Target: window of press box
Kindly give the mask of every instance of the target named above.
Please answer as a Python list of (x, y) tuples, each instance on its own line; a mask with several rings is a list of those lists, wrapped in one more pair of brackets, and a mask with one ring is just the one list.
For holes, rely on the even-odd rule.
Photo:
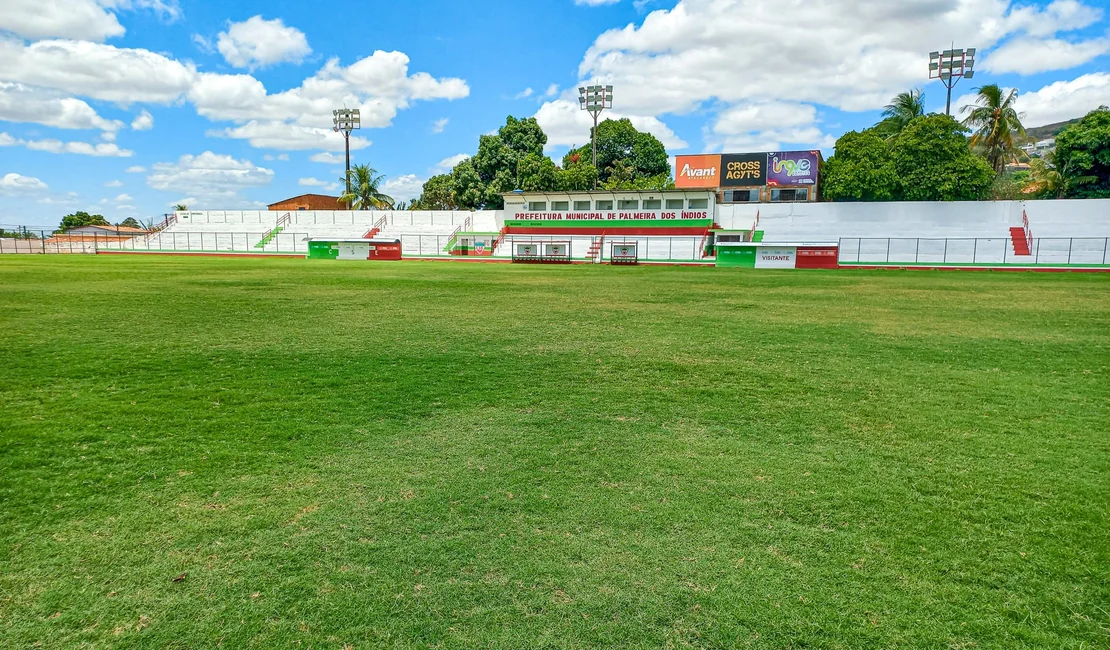
[(708, 199), (690, 199), (688, 206), (691, 209), (704, 209), (708, 208)]
[(736, 203), (759, 202), (760, 198), (760, 191), (756, 189), (757, 190), (737, 190), (725, 192), (725, 203)]
[(643, 208), (646, 210), (656, 210), (661, 209), (662, 204), (660, 199), (648, 199), (643, 201)]
[(801, 189), (771, 189), (771, 202), (787, 202), (808, 201), (808, 187)]
[(551, 211), (567, 211), (569, 208), (569, 201), (552, 201), (551, 206)]
[(613, 210), (613, 200), (598, 200), (596, 203), (596, 210)]
[(679, 210), (683, 209), (684, 205), (683, 199), (667, 199), (665, 203), (666, 209), (671, 210)]
[(532, 212), (543, 212), (547, 211), (547, 203), (544, 201), (537, 202), (528, 202), (528, 210)]
[(619, 200), (618, 203), (618, 210), (635, 210), (639, 208), (639, 200)]
[(591, 205), (590, 201), (574, 201), (573, 206), (575, 211), (588, 211), (591, 209)]
[(716, 235), (715, 241), (719, 243), (729, 243), (744, 242), (746, 238), (742, 235)]

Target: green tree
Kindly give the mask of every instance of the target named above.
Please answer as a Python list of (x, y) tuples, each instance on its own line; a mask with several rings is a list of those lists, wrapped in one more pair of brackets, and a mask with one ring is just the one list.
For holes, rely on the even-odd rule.
[(584, 191), (593, 189), (596, 185), (598, 178), (598, 172), (591, 162), (582, 158), (579, 154), (568, 154), (564, 159), (564, 166), (556, 171), (557, 184), (556, 189), (560, 191)]
[(453, 210), (457, 208), (455, 201), (452, 175), (448, 173), (434, 176), (423, 183), (421, 196), (414, 200), (410, 206), (411, 209), (428, 210)]
[(823, 180), (822, 195), (826, 201), (889, 201), (898, 199), (900, 189), (891, 148), (875, 129), (862, 132), (848, 132), (835, 143), (835, 153), (826, 161), (822, 171)]
[(347, 203), (355, 210), (392, 209), (394, 202), (393, 198), (380, 191), (380, 185), (384, 179), (384, 175), (379, 175), (376, 170), (366, 164), (352, 166), (346, 178), (341, 178), (340, 182), (349, 182), (351, 189), (350, 193), (345, 193), (340, 197), (340, 201)]
[(118, 224), (119, 226), (139, 229), (143, 228), (140, 222), (133, 217), (129, 217), (122, 222)]
[(995, 175), (993, 169), (983, 158), (974, 154), (969, 147), (965, 128), (948, 115), (935, 114), (914, 119), (891, 144), (894, 165), (899, 181), (901, 199), (913, 201), (957, 201), (980, 200), (988, 197)]
[(1025, 136), (1025, 129), (1014, 106), (1018, 94), (1015, 88), (1006, 93), (996, 84), (988, 84), (977, 89), (978, 93), (975, 104), (965, 105), (960, 112), (967, 114), (963, 124), (974, 130), (971, 140), (971, 146), (982, 152), (997, 174), (1002, 174), (1008, 161), (1015, 160), (1018, 149), (1014, 142), (1014, 135)]
[(542, 154), (530, 153), (519, 160), (517, 178), (517, 189), (521, 189), (527, 192), (541, 191), (553, 191), (557, 186), (558, 182), (556, 165), (550, 158)]
[(59, 231), (67, 231), (71, 229), (91, 225), (96, 225), (109, 226), (111, 225), (103, 216), (98, 214), (92, 215), (83, 211), (78, 211), (64, 217), (59, 227)]
[(178, 204), (174, 206), (174, 211), (177, 212), (185, 211), (189, 211), (189, 206), (185, 204)]
[(882, 115), (883, 119), (875, 128), (883, 137), (892, 138), (901, 132), (912, 120), (925, 115), (922, 89), (913, 89), (907, 92), (899, 93), (884, 109)]
[[(606, 119), (597, 126), (597, 167), (600, 181), (603, 185), (608, 182), (612, 173), (623, 174), (630, 168), (633, 176), (628, 182), (634, 184), (639, 179), (670, 175), (671, 170), (665, 147), (656, 137), (649, 133), (638, 131), (627, 117), (619, 120)], [(571, 158), (581, 161), (592, 161), (592, 146), (588, 144), (570, 151), (563, 159), (564, 169), (572, 163)], [(615, 166), (618, 160), (624, 167)]]
[(1053, 160), (1062, 177), (1064, 184), (1064, 195), (1070, 198), (1110, 198), (1110, 109), (1102, 106), (1057, 135)]
[(1050, 160), (1043, 158), (1033, 158), (1029, 160), (1030, 170), (1023, 189), (1026, 193), (1030, 193), (1039, 198), (1062, 198), (1066, 190), (1066, 183), (1065, 179), (1058, 169), (1051, 163), (1056, 159), (1054, 157)]

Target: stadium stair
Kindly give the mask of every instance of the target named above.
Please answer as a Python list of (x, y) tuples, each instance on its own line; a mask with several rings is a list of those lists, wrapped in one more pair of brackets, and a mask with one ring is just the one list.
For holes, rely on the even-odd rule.
[(603, 233), (600, 238), (594, 241), (591, 245), (587, 253), (587, 257), (592, 263), (596, 263), (601, 252), (603, 245), (605, 234)]
[(1029, 241), (1027, 237), (1026, 230), (1022, 227), (1011, 227), (1010, 232), (1014, 254), (1020, 256), (1027, 256), (1031, 255)]
[(263, 248), (273, 240), (276, 236), (282, 232), (283, 228), (284, 227), (278, 226), (266, 233), (263, 237), (254, 247), (257, 248)]

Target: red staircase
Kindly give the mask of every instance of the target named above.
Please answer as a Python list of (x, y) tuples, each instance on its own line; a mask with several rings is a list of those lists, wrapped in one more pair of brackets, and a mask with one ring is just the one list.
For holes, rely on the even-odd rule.
[(592, 243), (587, 253), (587, 257), (591, 263), (596, 263), (601, 252), (605, 235), (604, 234)]
[(389, 217), (386, 216), (381, 217), (367, 233), (365, 233), (363, 238), (368, 239), (372, 239), (379, 233), (386, 223)]
[(1011, 227), (1010, 231), (1014, 253), (1019, 256), (1027, 256), (1031, 254), (1028, 240), (1024, 229), (1020, 227)]
[(1027, 212), (1023, 210), (1023, 227), (1011, 227), (1010, 232), (1015, 255), (1022, 256), (1026, 256), (1031, 255), (1032, 243), (1033, 240), (1028, 217)]

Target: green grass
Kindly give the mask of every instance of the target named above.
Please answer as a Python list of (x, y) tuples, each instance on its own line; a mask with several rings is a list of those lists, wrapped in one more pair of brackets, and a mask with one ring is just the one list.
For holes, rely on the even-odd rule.
[(1110, 277), (1081, 274), (893, 272), (760, 272), (703, 268), (544, 267), (433, 262), (361, 263), (162, 257), (2, 256), (0, 270), (0, 646), (6, 648), (738, 648), (1107, 648), (1110, 633)]

